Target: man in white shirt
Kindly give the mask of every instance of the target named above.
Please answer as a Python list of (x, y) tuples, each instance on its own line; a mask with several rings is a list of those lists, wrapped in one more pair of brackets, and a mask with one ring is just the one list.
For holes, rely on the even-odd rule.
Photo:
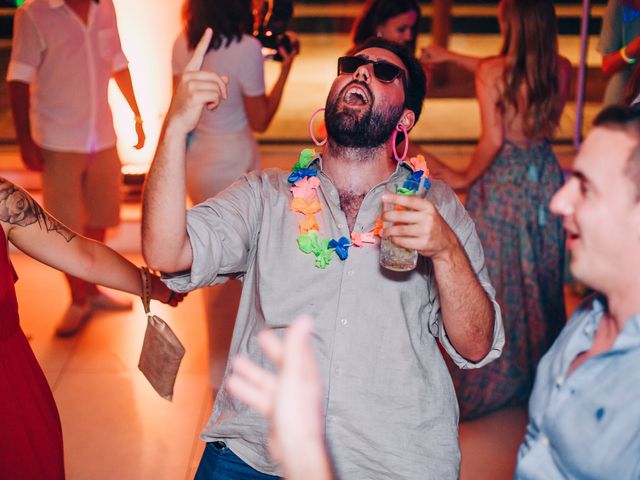
[[(109, 81), (112, 76), (132, 109), (138, 141), (136, 148), (142, 148), (145, 138), (140, 112), (134, 94), (127, 60), (121, 47), (112, 0), (29, 0), (16, 10), (11, 58), (7, 75), (9, 94), (20, 151), (26, 168), (42, 172), (44, 206), (69, 228), (103, 242), (106, 228), (119, 224), (119, 203), (120, 165), (115, 146), (116, 138), (107, 94)], [(73, 301), (55, 332), (60, 336), (70, 336), (77, 332), (95, 309), (128, 309), (132, 304), (119, 302), (98, 291), (96, 286), (68, 276)]]

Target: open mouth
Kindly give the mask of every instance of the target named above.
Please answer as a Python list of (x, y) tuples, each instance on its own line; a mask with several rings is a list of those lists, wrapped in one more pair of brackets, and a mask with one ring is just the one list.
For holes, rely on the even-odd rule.
[(580, 238), (578, 234), (567, 232), (567, 246), (570, 251), (575, 244)]
[(362, 87), (356, 86), (350, 86), (346, 91), (343, 98), (344, 103), (350, 106), (364, 106), (370, 103), (369, 97), (366, 91)]

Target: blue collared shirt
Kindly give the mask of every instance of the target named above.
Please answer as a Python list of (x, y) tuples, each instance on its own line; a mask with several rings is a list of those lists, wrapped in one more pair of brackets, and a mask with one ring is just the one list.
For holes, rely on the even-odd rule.
[(597, 329), (606, 309), (604, 297), (595, 296), (582, 304), (573, 315), (557, 340), (539, 364), (534, 388), (529, 404), (529, 421), (525, 439), (519, 450), (515, 478), (520, 480), (529, 479), (640, 479), (640, 311), (627, 321), (611, 349), (587, 360), (567, 377), (570, 365), (577, 355), (591, 347)]

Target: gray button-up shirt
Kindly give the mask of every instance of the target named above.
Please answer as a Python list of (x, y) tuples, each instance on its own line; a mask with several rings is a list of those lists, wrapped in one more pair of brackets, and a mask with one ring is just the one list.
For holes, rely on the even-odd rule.
[[(484, 263), (484, 255), (474, 224), (450, 188), (435, 180), (427, 198), (432, 201), (459, 238), (482, 285), (494, 303), (496, 314), (492, 351), (481, 361), (473, 364), (459, 355), (449, 341), (441, 319), (438, 292), (430, 259), (420, 257), (416, 270), (400, 274), (379, 267), (379, 244), (350, 248), (348, 258), (342, 262), (335, 254), (327, 269), (315, 268), (315, 256), (301, 252), (296, 242), (302, 215), (289, 209), (292, 197), (286, 171), (270, 170), (250, 173), (217, 196), (189, 210), (187, 227), (193, 251), (193, 264), (189, 273), (164, 278), (171, 288), (182, 292), (225, 281), (230, 276), (240, 276), (244, 284), (229, 355), (240, 353), (272, 369), (257, 344), (255, 335), (265, 327), (281, 333), (299, 313), (309, 313), (316, 319), (313, 341), (325, 387), (326, 435), (339, 479), (455, 479), (459, 473), (458, 408), (452, 383), (437, 341), (460, 368), (477, 368), (500, 356), (504, 340), (502, 321)], [(212, 415), (201, 437), (205, 441), (223, 440), (243, 460), (260, 471), (276, 475), (281, 474), (267, 454), (267, 423), (258, 413), (232, 398), (222, 385)], [(337, 189), (322, 171), (320, 157), (309, 168), (316, 168), (321, 185), (317, 195), (323, 209), (316, 214), (321, 238), (349, 237), (347, 220), (340, 207)], [(380, 214), (384, 184), (377, 185), (364, 197), (353, 231), (370, 232)], [(412, 171), (404, 162), (390, 178), (407, 177)]]

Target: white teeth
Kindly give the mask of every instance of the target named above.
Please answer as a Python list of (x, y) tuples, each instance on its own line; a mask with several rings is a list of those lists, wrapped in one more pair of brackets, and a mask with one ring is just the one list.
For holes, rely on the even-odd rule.
[(362, 89), (356, 87), (352, 87), (352, 88), (348, 90), (346, 95), (344, 99), (349, 100), (350, 96), (353, 95), (357, 95), (362, 99), (365, 104), (368, 104), (368, 99), (366, 95), (362, 90)]

